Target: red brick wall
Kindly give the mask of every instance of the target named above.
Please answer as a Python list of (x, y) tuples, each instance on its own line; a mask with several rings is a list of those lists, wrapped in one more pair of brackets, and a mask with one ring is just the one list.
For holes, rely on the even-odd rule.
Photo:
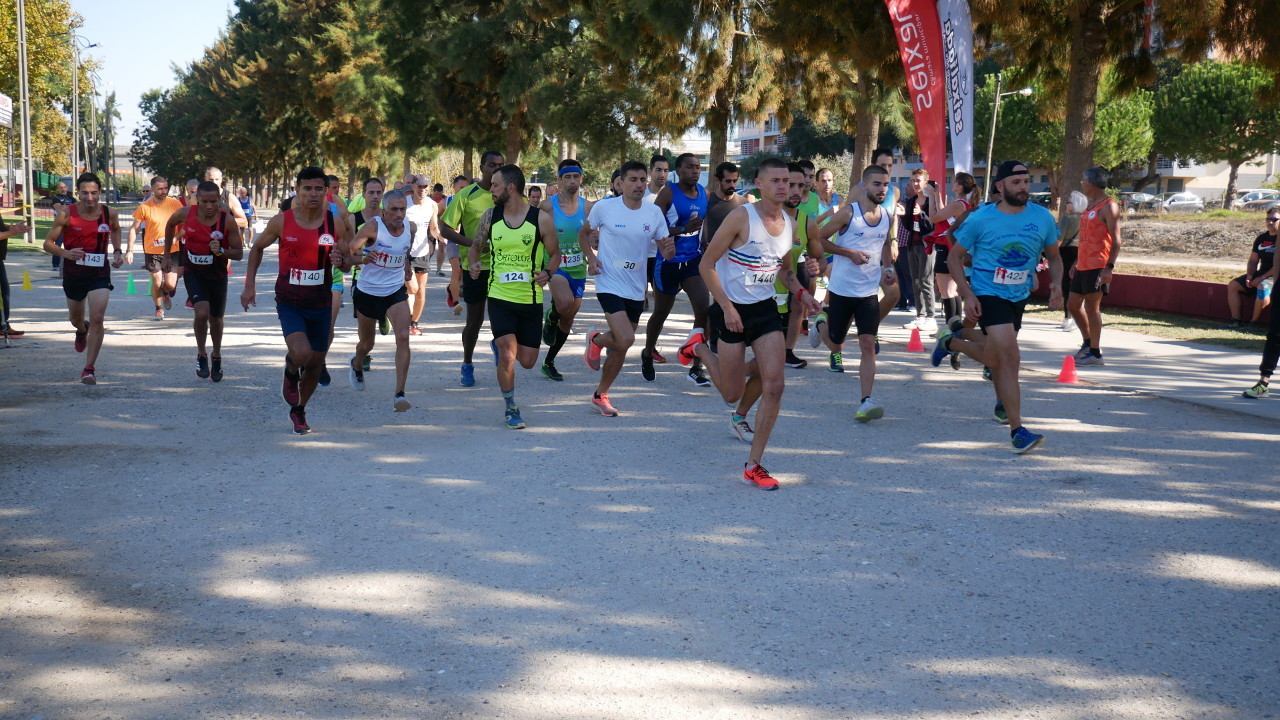
[[(1103, 305), (1151, 310), (1225, 321), (1231, 320), (1227, 302), (1227, 283), (1126, 274), (1115, 274), (1109, 295), (1104, 298)], [(1242, 314), (1246, 321), (1251, 318), (1253, 298), (1250, 294), (1243, 299)], [(1039, 287), (1038, 296), (1047, 297), (1048, 272), (1042, 272), (1039, 277)], [(1266, 322), (1272, 309), (1268, 307), (1261, 315), (1260, 322)]]

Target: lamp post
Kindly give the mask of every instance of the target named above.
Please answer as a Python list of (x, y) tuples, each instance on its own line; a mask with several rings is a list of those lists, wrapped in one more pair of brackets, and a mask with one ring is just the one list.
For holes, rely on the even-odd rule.
[[(84, 38), (72, 32), (70, 35), (74, 54), (73, 75), (72, 120), (72, 172), (73, 178), (79, 174), (82, 160), (81, 155), (82, 146), (81, 141), (82, 132), (81, 128), (78, 83), (78, 79), (81, 65), (80, 56), (81, 49), (90, 49), (98, 47), (98, 43), (90, 43)], [(82, 47), (81, 42), (85, 43)]]
[(27, 242), (33, 244), (35, 236), (35, 225), (33, 211), (31, 114), (28, 72), (28, 54), (25, 15), (25, 0), (17, 0), (17, 18), (19, 61), (19, 75), (21, 114), (23, 169), (23, 201), (21, 211), (22, 219), (28, 225)]
[(993, 173), (991, 168), (993, 159), (994, 140), (996, 132), (997, 119), (1001, 97), (1015, 95), (1029, 96), (1033, 94), (1032, 88), (1028, 87), (1015, 91), (1001, 92), (1002, 73), (997, 72), (995, 83), (992, 116), (990, 126), (988, 150), (986, 158), (984, 181), (984, 201), (988, 201), (991, 193)]

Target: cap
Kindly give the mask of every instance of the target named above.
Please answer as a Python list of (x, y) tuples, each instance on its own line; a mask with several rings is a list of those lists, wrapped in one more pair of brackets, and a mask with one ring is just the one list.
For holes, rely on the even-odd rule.
[(413, 176), (413, 181), (415, 185), (422, 186), (430, 186), (430, 181), (428, 177), (424, 174), (418, 174)]
[(1030, 175), (1024, 163), (1016, 160), (1007, 160), (998, 166), (995, 176), (995, 181), (998, 182), (1015, 175)]

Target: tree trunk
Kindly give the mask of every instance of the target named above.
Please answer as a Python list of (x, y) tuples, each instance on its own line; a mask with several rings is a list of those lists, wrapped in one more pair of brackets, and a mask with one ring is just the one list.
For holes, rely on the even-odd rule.
[(708, 109), (704, 116), (706, 125), (710, 135), (710, 148), (707, 162), (709, 168), (714, 168), (726, 160), (729, 119), (728, 105), (729, 101), (728, 89), (723, 87), (715, 93), (715, 103), (713, 107)]
[(346, 195), (349, 201), (357, 195), (355, 190), (357, 179), (357, 174), (359, 167), (351, 166), (348, 172), (348, 186)]
[(1232, 201), (1235, 194), (1238, 176), (1238, 170), (1243, 161), (1236, 161), (1232, 160), (1230, 163), (1230, 171), (1226, 191), (1222, 203), (1223, 210), (1230, 210)]
[[(406, 152), (403, 156), (402, 167), (402, 176), (411, 173), (411, 157), (410, 153)], [(403, 178), (397, 178), (402, 180)]]
[(561, 139), (558, 143), (559, 153), (558, 161), (562, 161), (572, 156), (569, 153), (569, 144), (567, 140)]
[(464, 174), (469, 182), (474, 176), (474, 169), (472, 147), (469, 145), (463, 149), (463, 176)]
[(578, 145), (574, 142), (570, 141), (568, 145), (568, 157), (578, 159)]
[(505, 159), (508, 164), (514, 164), (518, 165), (521, 153), (526, 117), (526, 110), (523, 103), (520, 108), (512, 114), (506, 129), (505, 147)]
[(879, 114), (872, 109), (870, 96), (872, 91), (871, 82), (863, 73), (859, 73), (857, 83), (858, 93), (864, 106), (857, 108), (855, 118), (856, 126), (855, 145), (853, 155), (854, 159), (850, 176), (850, 188), (854, 187), (861, 182), (862, 171), (873, 162), (871, 155), (877, 144), (881, 119)]
[[(1087, 0), (1073, 24), (1073, 34), (1070, 52), (1069, 81), (1066, 103), (1068, 111), (1065, 121), (1064, 165), (1061, 172), (1065, 183), (1070, 183), (1079, 178), (1093, 162), (1098, 87), (1102, 76), (1105, 45), (1105, 0)], [(1060, 199), (1059, 214), (1066, 212), (1067, 195)]]
[(1136, 181), (1134, 187), (1134, 192), (1141, 192), (1149, 185), (1153, 182), (1158, 181), (1160, 177), (1157, 169), (1158, 153), (1153, 149), (1148, 156), (1147, 174)]

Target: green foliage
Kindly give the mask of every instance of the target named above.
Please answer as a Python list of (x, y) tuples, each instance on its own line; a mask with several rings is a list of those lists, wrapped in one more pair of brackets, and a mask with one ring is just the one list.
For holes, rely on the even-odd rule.
[(794, 114), (791, 126), (786, 131), (787, 150), (795, 158), (812, 158), (819, 155), (838, 155), (853, 150), (854, 138), (844, 131), (841, 124), (832, 120), (822, 123), (814, 123), (804, 112), (800, 111)]
[(1271, 73), (1250, 65), (1204, 61), (1187, 68), (1158, 92), (1155, 98), (1155, 129), (1162, 151), (1177, 158), (1206, 162), (1225, 162), (1240, 164), (1258, 155), (1275, 151), (1280, 135), (1280, 107), (1269, 92), (1275, 80)]

